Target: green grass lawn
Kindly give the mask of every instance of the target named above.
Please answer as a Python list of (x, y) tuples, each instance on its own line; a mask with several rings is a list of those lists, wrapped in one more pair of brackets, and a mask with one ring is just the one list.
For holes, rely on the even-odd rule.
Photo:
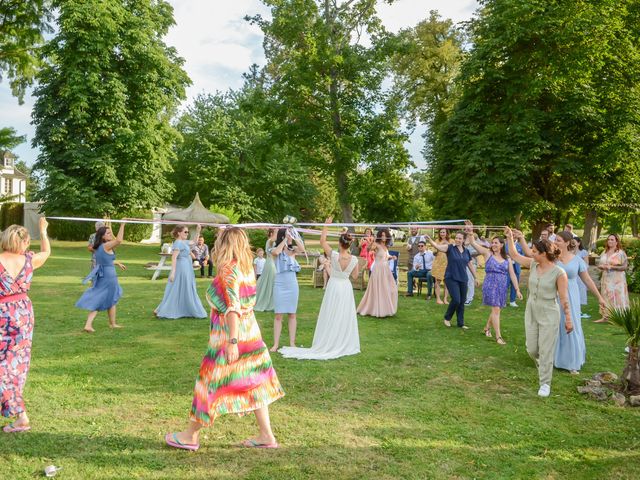
[[(575, 391), (583, 379), (601, 370), (623, 371), (625, 336), (613, 326), (584, 323), (588, 361), (579, 378), (556, 370), (549, 399), (537, 398), (537, 373), (524, 348), (523, 307), (503, 310), (503, 335), (508, 344), (501, 347), (481, 334), (489, 309), (481, 307), (478, 290), (474, 304), (467, 309), (468, 332), (442, 326), (444, 307), (420, 298), (400, 298), (398, 316), (388, 319), (359, 318), (362, 354), (327, 362), (286, 360), (275, 354), (272, 359), (287, 396), (271, 406), (272, 426), (282, 448), (276, 451), (241, 450), (231, 445), (255, 433), (254, 417), (223, 416), (213, 428), (204, 431), (198, 453), (172, 450), (163, 445), (164, 434), (184, 427), (191, 402), (195, 376), (207, 343), (207, 320), (160, 321), (152, 317), (152, 311), (162, 297), (167, 275), (153, 283), (143, 265), (157, 259), (158, 246), (120, 246), (118, 256), (130, 269), (119, 273), (125, 295), (118, 307), (118, 319), (125, 329), (110, 331), (104, 313), (95, 321), (96, 335), (81, 333), (86, 313), (73, 307), (84, 287), (79, 283), (88, 270), (89, 256), (83, 243), (54, 242), (52, 258), (35, 276), (31, 293), (36, 315), (32, 363), (25, 394), (33, 430), (22, 434), (0, 434), (0, 479), (28, 479), (40, 474), (48, 463), (63, 466), (59, 479), (278, 479), (569, 478), (640, 478), (640, 411), (587, 400)], [(311, 288), (309, 269), (301, 274), (298, 343), (310, 347), (323, 290)], [(257, 314), (267, 345), (272, 339), (272, 314)], [(203, 295), (208, 281), (198, 279), (198, 289)], [(592, 300), (587, 311), (597, 317), (597, 305)]]

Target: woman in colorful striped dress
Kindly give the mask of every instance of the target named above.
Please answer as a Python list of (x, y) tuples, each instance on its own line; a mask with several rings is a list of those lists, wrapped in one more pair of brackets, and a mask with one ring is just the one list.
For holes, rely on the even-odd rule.
[(195, 387), (189, 425), (185, 431), (167, 434), (164, 439), (168, 445), (179, 449), (194, 450), (199, 449), (199, 432), (202, 427), (212, 425), (218, 416), (232, 413), (242, 415), (251, 412), (255, 413), (259, 429), (258, 436), (242, 441), (241, 446), (252, 448), (279, 448), (271, 429), (268, 410), (268, 405), (284, 395), (253, 312), (255, 301), (256, 285), (252, 262), (253, 258), (248, 239), (244, 231), (238, 228), (229, 228), (221, 231), (216, 242), (213, 256), (218, 272), (207, 292), (207, 298), (211, 306), (211, 320), (209, 344), (201, 365)]

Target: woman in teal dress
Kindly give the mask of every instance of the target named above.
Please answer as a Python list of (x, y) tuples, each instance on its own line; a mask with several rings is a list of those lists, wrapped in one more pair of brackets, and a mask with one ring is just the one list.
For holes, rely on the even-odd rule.
[[(165, 290), (163, 299), (153, 313), (159, 318), (177, 319), (185, 317), (200, 318), (206, 318), (207, 314), (198, 295), (197, 291), (192, 259), (190, 254), (192, 242), (188, 242), (189, 229), (183, 225), (178, 225), (173, 229), (172, 234), (175, 240), (172, 249), (172, 269)], [(200, 226), (198, 225), (194, 239), (198, 238), (200, 234)]]
[(254, 309), (256, 311), (274, 311), (274, 298), (273, 294), (276, 271), (274, 260), (271, 252), (275, 245), (275, 241), (277, 233), (277, 229), (273, 228), (268, 230), (268, 238), (265, 245), (265, 255), (266, 259), (264, 268), (262, 274), (257, 281), (256, 302)]

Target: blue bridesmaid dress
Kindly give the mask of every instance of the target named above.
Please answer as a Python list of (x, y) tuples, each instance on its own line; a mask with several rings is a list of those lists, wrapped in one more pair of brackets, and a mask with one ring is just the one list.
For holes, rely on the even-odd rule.
[(116, 273), (114, 263), (116, 257), (115, 252), (109, 255), (104, 249), (104, 245), (100, 245), (95, 253), (96, 265), (88, 276), (84, 279), (83, 284), (92, 281), (92, 287), (86, 290), (76, 303), (76, 307), (91, 311), (103, 311), (108, 309), (117, 304), (122, 295), (122, 289), (118, 282)]
[(572, 260), (565, 264), (558, 260), (556, 264), (566, 272), (568, 279), (568, 292), (573, 330), (570, 334), (567, 334), (565, 328), (565, 317), (563, 309), (561, 308), (561, 319), (559, 329), (559, 336), (556, 348), (554, 367), (572, 371), (579, 371), (586, 361), (586, 346), (581, 321), (581, 315), (580, 294), (578, 281), (579, 273), (588, 270), (583, 260), (576, 255)]
[(156, 313), (157, 317), (162, 318), (175, 319), (184, 317), (201, 318), (206, 318), (207, 314), (197, 293), (195, 277), (193, 266), (193, 261), (190, 255), (190, 247), (188, 241), (176, 240), (173, 245), (173, 250), (180, 250), (176, 262), (175, 277), (173, 282), (168, 281), (165, 290), (163, 299), (156, 309)]

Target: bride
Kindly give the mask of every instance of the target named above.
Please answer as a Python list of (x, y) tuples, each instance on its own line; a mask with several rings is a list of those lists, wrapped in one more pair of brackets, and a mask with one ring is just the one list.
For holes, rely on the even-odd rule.
[(328, 217), (325, 223), (320, 240), (321, 245), (332, 265), (331, 273), (322, 302), (311, 348), (283, 347), (278, 351), (286, 358), (326, 360), (360, 353), (360, 347), (357, 318), (355, 303), (352, 286), (349, 278), (350, 274), (354, 279), (358, 277), (358, 258), (350, 254), (350, 247), (354, 237), (349, 233), (341, 234), (339, 240), (339, 253), (332, 250), (327, 241), (328, 226), (332, 221), (332, 217)]

